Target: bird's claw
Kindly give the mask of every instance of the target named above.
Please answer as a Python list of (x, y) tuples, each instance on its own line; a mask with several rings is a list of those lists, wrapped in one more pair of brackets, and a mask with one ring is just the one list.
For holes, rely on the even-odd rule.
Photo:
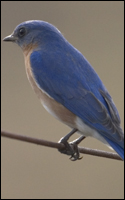
[(65, 136), (59, 140), (59, 143), (63, 143), (65, 147), (66, 148), (61, 149), (57, 149), (62, 153), (68, 155), (70, 155), (70, 160), (73, 161), (82, 159), (82, 157), (80, 157), (79, 148), (78, 150), (78, 145), (81, 141), (85, 139), (85, 137), (83, 136), (81, 136), (75, 140), (69, 143), (67, 142), (70, 137), (76, 132), (79, 131), (75, 128)]
[(80, 157), (80, 154), (78, 149), (77, 142), (73, 141), (75, 142), (72, 142), (68, 143), (67, 141), (62, 138), (59, 142), (59, 143), (63, 143), (65, 146), (65, 148), (60, 150), (61, 149), (57, 149), (62, 153), (68, 155), (70, 155), (70, 158), (68, 158), (72, 161), (74, 161), (82, 159), (82, 157)]
[(81, 160), (83, 157), (84, 156), (80, 157), (80, 155), (77, 144), (75, 142), (71, 142), (71, 143), (68, 144), (71, 145), (72, 150), (73, 148), (73, 153), (69, 159), (72, 161)]

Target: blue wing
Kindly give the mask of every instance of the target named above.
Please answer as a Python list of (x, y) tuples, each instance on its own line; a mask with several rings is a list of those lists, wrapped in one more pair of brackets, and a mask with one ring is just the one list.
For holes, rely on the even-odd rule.
[(49, 44), (45, 47), (41, 47), (41, 50), (35, 51), (31, 53), (30, 59), (32, 71), (35, 79), (40, 88), (41, 88), (45, 91), (58, 102), (65, 106), (68, 109), (82, 119), (86, 124), (100, 133), (105, 139), (119, 154), (123, 159), (124, 153), (124, 135), (120, 126), (120, 118), (117, 110), (108, 92), (100, 79), (94, 70), (82, 54), (73, 47), (73, 46), (66, 42), (61, 45), (61, 41), (59, 45), (59, 43), (49, 46)]

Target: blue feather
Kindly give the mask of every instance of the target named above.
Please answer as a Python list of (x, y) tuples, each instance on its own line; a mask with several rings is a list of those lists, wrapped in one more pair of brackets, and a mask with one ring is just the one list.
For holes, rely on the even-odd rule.
[[(49, 51), (35, 51), (31, 54), (30, 58), (32, 70), (36, 81), (40, 87), (48, 93), (52, 97), (58, 102), (62, 104), (71, 111), (82, 119), (87, 125), (96, 130), (104, 137), (108, 138), (110, 142), (112, 140), (117, 144), (123, 148), (124, 144), (123, 137), (123, 133), (118, 123), (116, 130), (115, 126), (112, 122), (112, 116), (109, 107), (100, 92), (101, 91), (105, 92), (110, 100), (115, 114), (120, 122), (120, 118), (117, 110), (108, 92), (100, 79), (96, 73), (88, 62), (77, 50), (73, 49), (75, 52), (74, 57), (71, 55), (72, 49), (68, 49), (68, 47), (72, 48), (69, 44), (66, 51), (63, 51), (58, 54), (58, 59), (55, 58), (56, 54), (49, 52), (51, 48), (47, 48)], [(103, 125), (103, 123), (106, 123), (106, 119), (109, 127)], [(109, 144), (114, 148), (113, 142)]]

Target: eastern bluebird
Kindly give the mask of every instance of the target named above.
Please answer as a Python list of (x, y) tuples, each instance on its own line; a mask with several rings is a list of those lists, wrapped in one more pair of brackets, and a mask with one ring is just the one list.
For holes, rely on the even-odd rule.
[[(107, 144), (117, 152), (124, 161), (124, 134), (120, 126), (120, 118), (115, 105), (110, 95), (99, 77), (90, 64), (82, 54), (67, 41), (58, 29), (51, 24), (40, 20), (33, 20), (31, 21), (27, 21), (22, 23), (17, 26), (12, 34), (2, 39), (5, 41), (11, 41), (17, 43), (23, 51), (25, 62), (27, 77), (32, 87), (38, 96), (42, 104), (47, 111), (55, 117), (73, 129), (68, 135), (64, 137), (67, 140), (74, 132), (78, 131), (82, 135), (81, 140), (87, 136), (91, 136)], [(73, 155), (74, 159), (79, 159), (79, 153), (77, 156)]]

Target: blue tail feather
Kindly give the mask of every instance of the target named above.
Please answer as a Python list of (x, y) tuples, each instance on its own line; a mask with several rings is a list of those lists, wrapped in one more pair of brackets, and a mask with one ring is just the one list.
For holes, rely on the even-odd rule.
[(124, 147), (122, 147), (118, 144), (113, 141), (112, 141), (109, 139), (105, 137), (105, 139), (114, 150), (118, 153), (120, 157), (124, 160)]

